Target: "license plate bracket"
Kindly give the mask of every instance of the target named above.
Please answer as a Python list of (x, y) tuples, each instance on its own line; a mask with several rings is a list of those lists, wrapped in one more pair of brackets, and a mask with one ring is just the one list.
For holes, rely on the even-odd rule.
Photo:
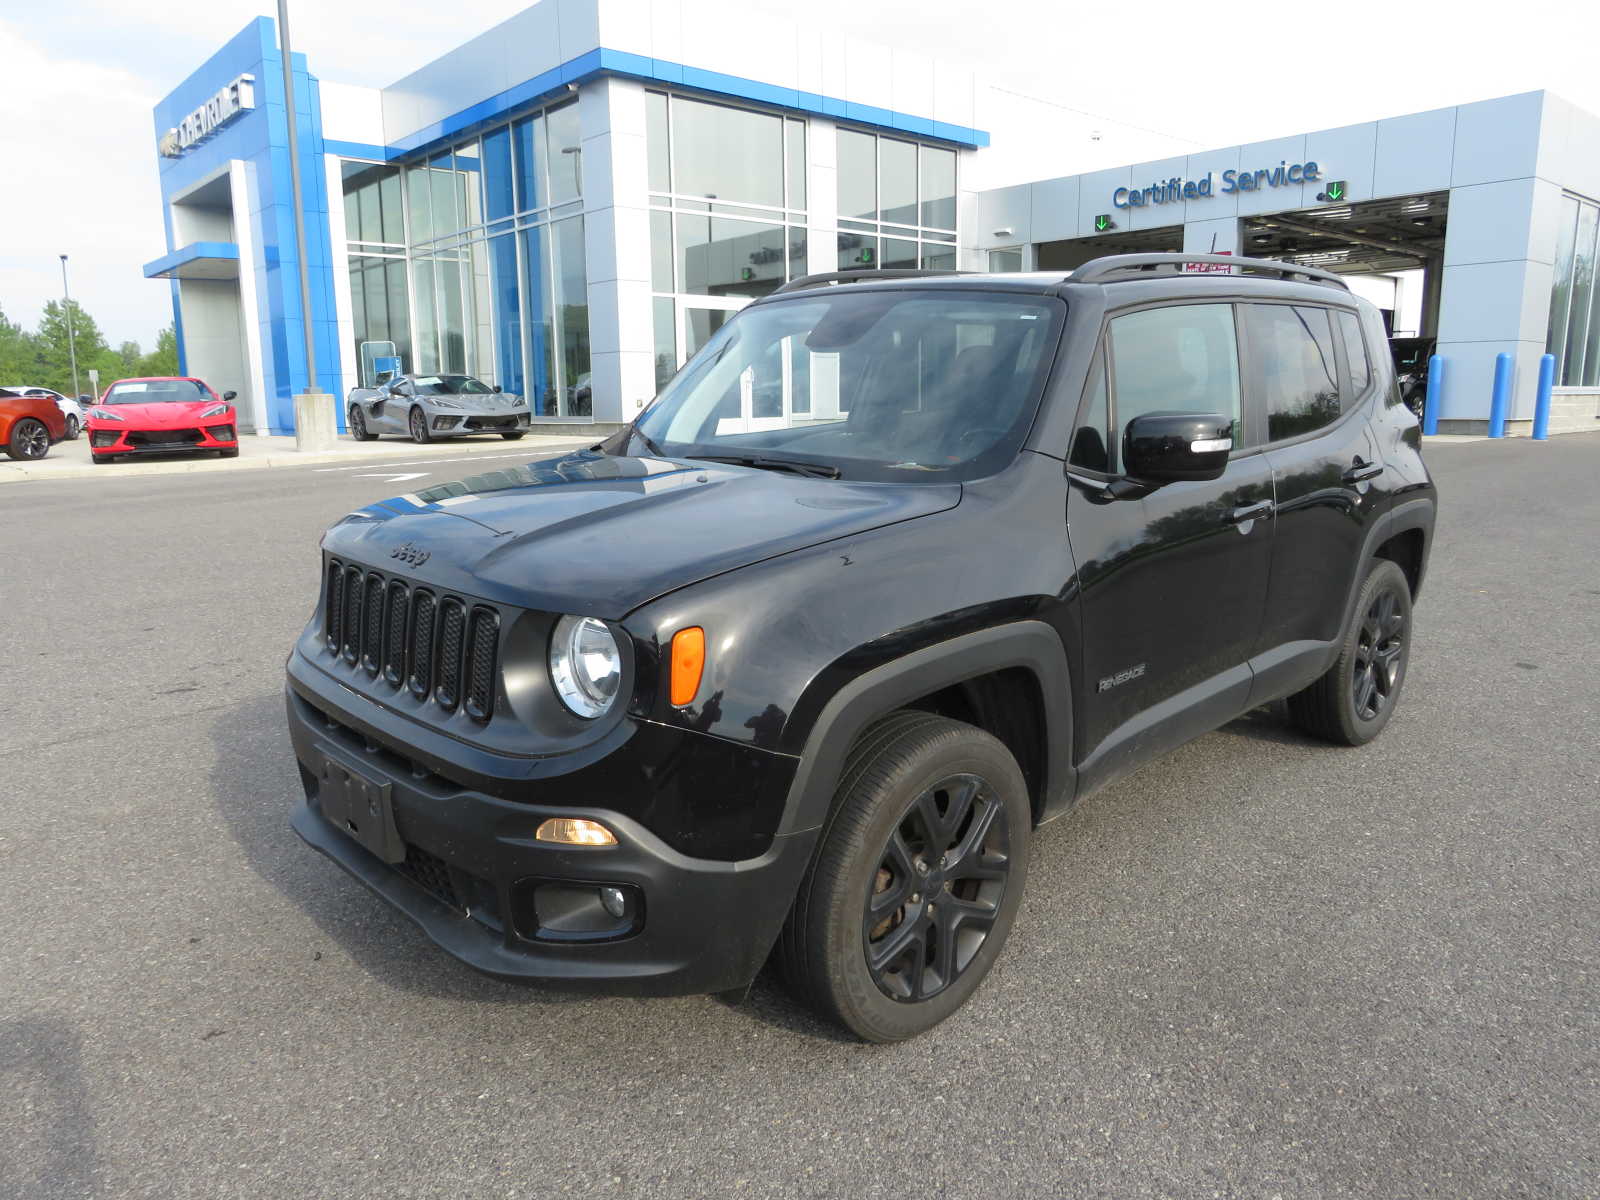
[(393, 865), (405, 860), (405, 846), (394, 821), (391, 783), (375, 779), (331, 754), (320, 753), (318, 799), (324, 817), (337, 828), (383, 861)]

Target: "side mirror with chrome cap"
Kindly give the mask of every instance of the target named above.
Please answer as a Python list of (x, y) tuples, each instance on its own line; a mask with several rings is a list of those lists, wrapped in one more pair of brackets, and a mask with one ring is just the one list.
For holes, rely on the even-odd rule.
[(1140, 415), (1130, 421), (1124, 434), (1123, 455), (1124, 473), (1134, 479), (1154, 483), (1219, 479), (1225, 470), (1233, 444), (1234, 420), (1219, 414), (1182, 412), (1156, 412)]

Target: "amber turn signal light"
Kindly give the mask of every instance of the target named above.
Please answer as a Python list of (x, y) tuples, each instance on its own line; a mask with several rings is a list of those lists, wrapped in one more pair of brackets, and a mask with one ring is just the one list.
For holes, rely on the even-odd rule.
[(562, 844), (588, 846), (613, 846), (617, 844), (617, 839), (611, 830), (599, 822), (578, 818), (550, 818), (541, 823), (535, 834), (536, 841)]
[(701, 627), (688, 627), (677, 632), (672, 639), (670, 651), (670, 701), (673, 706), (686, 706), (693, 702), (700, 686), (705, 662), (705, 633)]

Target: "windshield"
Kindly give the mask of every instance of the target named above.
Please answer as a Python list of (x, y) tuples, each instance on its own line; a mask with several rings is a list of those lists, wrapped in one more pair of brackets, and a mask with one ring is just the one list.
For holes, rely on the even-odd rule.
[(634, 427), (660, 454), (692, 458), (778, 459), (834, 469), (844, 478), (901, 482), (973, 478), (996, 471), (1013, 457), (1031, 422), (1065, 308), (1055, 299), (993, 292), (829, 289), (750, 307), (721, 329), (665, 389)]
[(418, 394), (433, 395), (471, 395), (492, 394), (493, 389), (474, 377), (463, 375), (420, 376), (414, 380), (415, 390)]
[(105, 405), (180, 402), (192, 402), (211, 398), (203, 385), (191, 380), (159, 380), (155, 381), (123, 381), (113, 384), (100, 402)]

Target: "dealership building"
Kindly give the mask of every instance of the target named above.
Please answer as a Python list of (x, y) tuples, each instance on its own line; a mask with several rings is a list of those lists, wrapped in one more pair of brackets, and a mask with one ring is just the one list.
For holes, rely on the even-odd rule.
[(1543, 91), (1073, 175), (1033, 178), (1059, 166), (1065, 110), (988, 82), (970, 69), (703, 0), (545, 0), (387, 87), (366, 89), (319, 78), (298, 53), (293, 64), (310, 308), (301, 306), (282, 65), (271, 20), (252, 21), (155, 108), (155, 134), (168, 252), (143, 270), (169, 283), (183, 370), (238, 393), (242, 429), (292, 433), (295, 394), (308, 388), (304, 322), (311, 322), (319, 388), (341, 398), (393, 350), (407, 371), (469, 373), (529, 399), (536, 424), (596, 431), (630, 420), (680, 364), (742, 305), (805, 273), (911, 267), (981, 271), (1067, 270), (1101, 254), (1133, 251), (1216, 252), (1291, 260), (1341, 272), (1385, 310), (1395, 332), (1432, 339), (1442, 360), (1441, 432), (1479, 432), (1487, 426), (1497, 355), (1513, 356), (1512, 433), (1531, 424), (1541, 356), (1557, 358), (1552, 432), (1600, 428), (1600, 313), (1594, 268), (1600, 225), (1600, 120)]

